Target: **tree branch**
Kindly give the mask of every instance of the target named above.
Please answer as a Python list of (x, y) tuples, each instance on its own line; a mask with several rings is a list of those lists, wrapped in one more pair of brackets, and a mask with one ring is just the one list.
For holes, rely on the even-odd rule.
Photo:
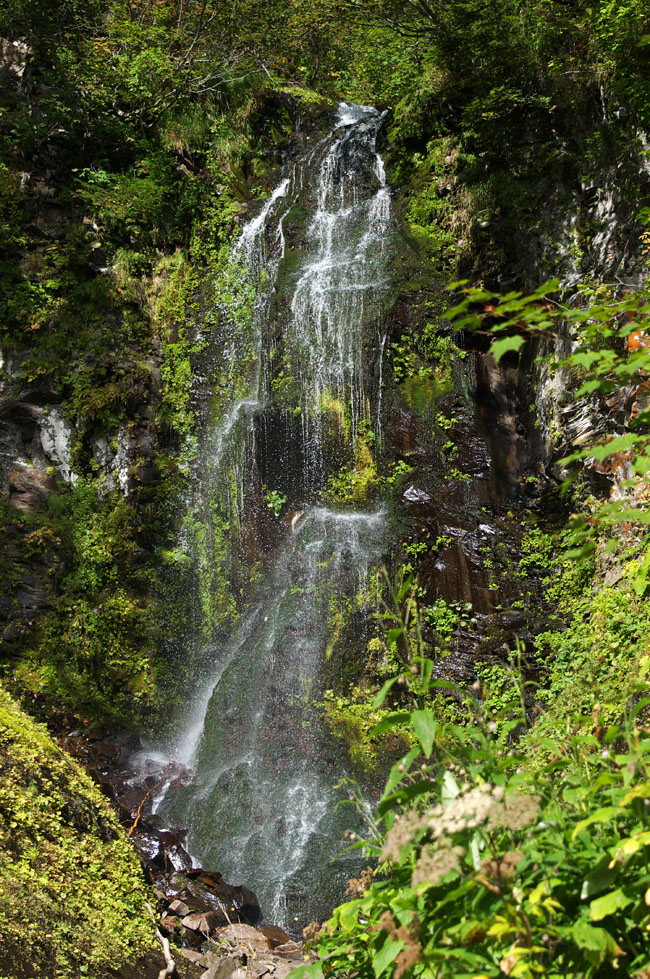
[(173, 975), (176, 971), (176, 963), (171, 955), (169, 943), (168, 939), (163, 936), (158, 927), (155, 915), (150, 904), (146, 901), (146, 907), (154, 923), (156, 937), (162, 947), (167, 967), (159, 972), (158, 979), (167, 979)]

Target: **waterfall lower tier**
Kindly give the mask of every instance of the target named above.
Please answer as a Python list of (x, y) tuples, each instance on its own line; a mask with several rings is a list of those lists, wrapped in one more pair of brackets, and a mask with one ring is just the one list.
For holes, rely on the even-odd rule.
[(356, 821), (348, 806), (342, 813), (334, 810), (340, 794), (332, 788), (346, 768), (335, 744), (326, 735), (315, 703), (321, 695), (322, 669), (333, 617), (348, 602), (362, 612), (377, 584), (375, 571), (386, 544), (386, 514), (382, 509), (372, 513), (337, 513), (317, 507), (300, 520), (285, 543), (259, 595), (228, 647), (214, 649), (215, 673), (206, 683), (205, 716), (193, 719), (174, 752), (195, 770), (192, 784), (167, 795), (160, 808), (166, 820), (189, 828), (188, 849), (203, 866), (216, 866), (228, 880), (247, 882), (257, 893), (267, 919), (289, 928), (325, 917), (342, 894), (356, 864), (354, 860), (331, 861), (344, 848), (343, 831)]

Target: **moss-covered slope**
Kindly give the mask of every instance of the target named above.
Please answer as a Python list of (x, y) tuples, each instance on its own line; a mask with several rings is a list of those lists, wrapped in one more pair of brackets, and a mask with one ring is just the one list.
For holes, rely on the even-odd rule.
[(0, 976), (4, 979), (27, 977), (70, 979), (86, 975), (98, 979), (114, 974), (127, 962), (136, 961), (155, 941), (145, 904), (146, 888), (135, 852), (123, 834), (106, 800), (78, 764), (55, 745), (44, 728), (31, 721), (0, 686)]

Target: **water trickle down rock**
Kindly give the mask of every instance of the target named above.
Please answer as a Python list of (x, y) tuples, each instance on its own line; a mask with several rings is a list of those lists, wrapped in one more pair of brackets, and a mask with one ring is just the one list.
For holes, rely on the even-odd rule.
[[(287, 325), (280, 339), (299, 394), (295, 410), (300, 413), (302, 431), (303, 487), (307, 496), (319, 491), (326, 476), (325, 427), (336, 413), (350, 445), (356, 438), (361, 420), (371, 423), (369, 374), (374, 374), (378, 357), (369, 358), (368, 347), (381, 348), (380, 324), (390, 286), (386, 268), (386, 252), (389, 245), (392, 220), (390, 194), (381, 157), (376, 150), (376, 139), (383, 117), (367, 108), (346, 106), (340, 109), (336, 134), (312, 155), (313, 165), (319, 164), (314, 210), (304, 244), (308, 258), (299, 265), (291, 300)], [(378, 413), (373, 416), (378, 428), (381, 422)]]
[(57, 406), (51, 408), (47, 414), (43, 412), (40, 423), (40, 440), (44, 452), (55, 464), (62, 478), (73, 484), (77, 482), (79, 476), (71, 469), (71, 445), (72, 429), (66, 421), (61, 408)]

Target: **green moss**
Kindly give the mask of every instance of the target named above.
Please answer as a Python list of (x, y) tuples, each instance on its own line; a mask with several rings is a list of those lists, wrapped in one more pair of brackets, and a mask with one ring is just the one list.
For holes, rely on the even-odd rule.
[[(380, 488), (380, 481), (372, 451), (374, 440), (374, 434), (368, 426), (363, 423), (354, 443), (354, 459), (351, 466), (347, 466), (329, 477), (325, 487), (325, 499), (331, 503), (357, 506), (366, 504), (372, 500)], [(346, 426), (342, 410), (338, 418), (338, 426)]]
[(132, 555), (138, 543), (138, 520), (134, 505), (117, 493), (99, 502), (96, 480), (87, 479), (50, 498), (48, 513), (26, 517), (7, 507), (2, 518), (6, 529), (20, 532), (15, 539), (20, 551), (19, 574), (31, 574), (45, 563), (51, 576), (49, 605), (34, 630), (26, 632), (21, 649), (22, 655), (13, 666), (14, 679), (31, 691), (43, 694), (79, 715), (133, 722), (136, 716), (151, 709), (156, 701), (156, 651), (160, 642), (159, 611), (146, 586), (146, 569), (133, 566)]
[(76, 979), (83, 974), (101, 979), (126, 962), (133, 962), (153, 945), (152, 926), (145, 907), (147, 892), (138, 860), (106, 800), (80, 766), (54, 744), (44, 728), (30, 720), (0, 686), (0, 935), (0, 973), (14, 977), (36, 975), (45, 979)]
[(323, 702), (325, 722), (330, 732), (337, 738), (345, 743), (351, 763), (360, 774), (367, 777), (386, 774), (387, 764), (393, 757), (401, 757), (411, 745), (412, 737), (406, 726), (396, 728), (378, 735), (372, 733), (374, 729), (389, 712), (385, 710), (374, 710), (368, 700), (368, 691), (355, 686), (347, 696), (337, 695), (331, 690), (326, 691)]

